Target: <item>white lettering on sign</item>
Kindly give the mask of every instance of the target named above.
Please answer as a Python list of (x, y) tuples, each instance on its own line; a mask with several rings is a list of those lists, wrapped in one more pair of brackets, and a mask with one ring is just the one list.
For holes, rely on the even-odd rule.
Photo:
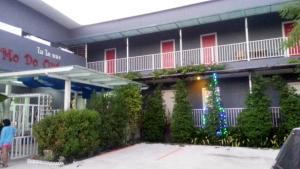
[(56, 54), (52, 53), (46, 49), (42, 49), (42, 48), (38, 46), (37, 49), (37, 53), (40, 55), (48, 57), (53, 59), (60, 60), (61, 60), (61, 56)]

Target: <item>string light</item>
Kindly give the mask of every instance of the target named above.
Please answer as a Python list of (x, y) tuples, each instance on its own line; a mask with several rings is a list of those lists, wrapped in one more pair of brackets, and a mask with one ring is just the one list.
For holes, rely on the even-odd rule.
[(214, 73), (213, 74), (211, 77), (211, 82), (210, 86), (212, 87), (212, 92), (213, 100), (215, 103), (213, 104), (218, 106), (217, 109), (219, 112), (219, 125), (216, 131), (216, 135), (220, 137), (226, 137), (228, 133), (227, 117), (224, 109), (221, 103), (220, 93), (220, 89), (218, 85), (217, 75), (218, 74)]

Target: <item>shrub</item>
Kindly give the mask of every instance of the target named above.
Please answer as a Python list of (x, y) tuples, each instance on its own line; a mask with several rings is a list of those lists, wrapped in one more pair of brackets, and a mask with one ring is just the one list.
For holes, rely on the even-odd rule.
[(91, 155), (96, 151), (100, 144), (99, 130), (101, 122), (98, 112), (87, 110), (78, 111), (74, 110), (70, 110), (72, 111), (62, 112), (55, 116), (51, 116), (46, 118), (42, 120), (33, 126), (34, 136), (37, 138), (39, 149), (42, 153), (43, 150), (52, 150), (54, 154), (55, 159), (57, 160), (59, 156), (63, 156), (69, 161), (74, 159)]
[(254, 77), (253, 80), (253, 86), (252, 91), (248, 96), (246, 102), (246, 109), (241, 113), (240, 114), (238, 118), (238, 123), (242, 133), (250, 142), (249, 145), (252, 146), (265, 146), (265, 141), (269, 134), (272, 128), (272, 115), (270, 111), (269, 110), (270, 105), (270, 101), (265, 94), (266, 84), (267, 84), (266, 80), (261, 77)]
[(115, 104), (116, 99), (113, 95), (105, 94), (98, 94), (98, 95), (94, 93), (89, 101), (89, 102), (87, 106), (89, 109), (94, 110), (98, 112), (102, 120), (100, 131), (101, 143), (101, 147), (105, 149), (111, 149), (125, 144), (126, 142), (127, 135), (126, 131), (127, 127), (127, 115), (126, 111), (123, 111), (122, 107), (123, 106), (119, 104)]
[(126, 117), (127, 123), (127, 130), (128, 136), (130, 140), (128, 141), (135, 141), (139, 131), (139, 127), (141, 118), (142, 104), (142, 97), (140, 88), (137, 85), (131, 84), (123, 86), (122, 86), (118, 88), (114, 91), (114, 99), (113, 104), (115, 108), (114, 111), (119, 112), (118, 114), (124, 113), (124, 111), (127, 115), (127, 119)]
[(129, 73), (117, 74), (117, 76), (127, 79), (132, 80), (143, 78), (142, 77), (144, 76), (139, 72), (127, 72)]
[(141, 92), (138, 86), (131, 84), (123, 86), (117, 88), (112, 92), (108, 94), (100, 94), (98, 95), (94, 94), (88, 104), (88, 108), (94, 110), (98, 112), (103, 120), (103, 126), (104, 126), (101, 130), (101, 136), (103, 139), (103, 144), (104, 148), (109, 149), (126, 144), (129, 138), (133, 142), (139, 130), (140, 119), (141, 115), (142, 99)]
[(152, 94), (147, 97), (145, 103), (145, 109), (143, 117), (143, 136), (145, 141), (156, 142), (158, 142), (163, 141), (164, 137), (165, 123), (165, 112), (163, 106), (163, 101), (161, 91), (159, 87), (157, 87)]
[(209, 134), (207, 128), (201, 128), (197, 129), (193, 136), (192, 143), (193, 144), (211, 145), (228, 146), (233, 146), (237, 147), (242, 146), (247, 146), (247, 139), (246, 139), (242, 136), (240, 131), (239, 128), (235, 127), (231, 127), (233, 128), (228, 128), (228, 136), (226, 137), (216, 137), (214, 133), (214, 135)]
[(287, 136), (293, 128), (298, 127), (300, 126), (300, 96), (296, 93), (296, 89), (293, 88), (289, 86), (288, 85), (282, 78), (278, 76), (274, 76), (272, 79), (272, 83), (279, 92), (280, 94), (280, 107), (281, 119), (282, 119), (280, 128), (281, 128), (283, 134), (284, 132)]
[(179, 80), (176, 85), (175, 102), (172, 118), (171, 126), (171, 130), (172, 136), (175, 142), (179, 142), (182, 143), (190, 142), (191, 136), (194, 129), (193, 124), (192, 113), (192, 109), (190, 104), (187, 98), (188, 95), (186, 85), (182, 80)]

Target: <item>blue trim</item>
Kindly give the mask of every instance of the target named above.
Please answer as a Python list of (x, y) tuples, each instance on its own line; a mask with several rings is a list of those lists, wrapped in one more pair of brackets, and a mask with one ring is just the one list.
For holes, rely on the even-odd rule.
[[(26, 86), (29, 88), (49, 87), (50, 88), (58, 90), (63, 90), (64, 88), (65, 83), (64, 80), (58, 79), (53, 78), (45, 76), (39, 76), (37, 77), (30, 77), (18, 78), (18, 81), (20, 81)], [(72, 82), (71, 87), (72, 90), (78, 92), (82, 92), (83, 99), (84, 98), (89, 99), (93, 91), (98, 92), (110, 91), (111, 89), (86, 84), (74, 82)]]

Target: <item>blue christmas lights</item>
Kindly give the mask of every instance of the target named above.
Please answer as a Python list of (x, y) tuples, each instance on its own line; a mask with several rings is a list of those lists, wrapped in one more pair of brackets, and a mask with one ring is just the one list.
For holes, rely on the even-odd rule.
[(214, 100), (215, 104), (213, 104), (218, 106), (217, 109), (219, 112), (219, 125), (216, 131), (216, 135), (219, 137), (226, 137), (228, 133), (228, 129), (226, 112), (221, 103), (220, 93), (220, 89), (218, 85), (217, 75), (218, 74), (214, 73), (213, 74), (211, 77), (211, 82), (210, 86), (212, 87), (212, 92), (213, 102)]

